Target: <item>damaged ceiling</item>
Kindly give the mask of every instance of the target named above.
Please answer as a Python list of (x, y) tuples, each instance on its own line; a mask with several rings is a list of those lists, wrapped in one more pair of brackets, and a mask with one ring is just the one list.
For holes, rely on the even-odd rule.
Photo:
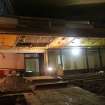
[(5, 52), (28, 53), (34, 53), (32, 52), (40, 53), (44, 52), (46, 49), (55, 48), (60, 48), (76, 46), (88, 47), (88, 46), (92, 47), (105, 46), (105, 0), (4, 0), (6, 4), (12, 4), (8, 7), (10, 11), (12, 7), (12, 13), (5, 17), (0, 17), (0, 52)]
[(0, 35), (0, 52), (5, 52), (3, 51), (7, 52), (22, 53), (42, 53), (46, 50), (48, 49), (63, 48), (78, 46), (79, 47), (105, 47), (105, 38), (85, 38), (67, 37), (51, 36), (38, 36), (28, 35), (30, 36), (24, 35)]

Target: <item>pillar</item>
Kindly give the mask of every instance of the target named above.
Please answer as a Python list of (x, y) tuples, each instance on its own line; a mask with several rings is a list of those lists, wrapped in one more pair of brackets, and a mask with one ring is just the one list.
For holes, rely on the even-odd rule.
[(46, 73), (48, 66), (48, 53), (47, 49), (44, 53), (44, 74), (47, 75), (47, 71)]

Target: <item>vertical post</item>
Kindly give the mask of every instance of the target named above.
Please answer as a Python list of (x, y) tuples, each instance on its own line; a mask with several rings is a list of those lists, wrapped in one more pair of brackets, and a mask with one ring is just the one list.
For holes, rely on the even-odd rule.
[(101, 50), (102, 49), (98, 48), (98, 53), (99, 57), (100, 67), (103, 67), (102, 60)]
[(24, 69), (26, 73), (26, 68), (27, 70), (26, 65), (26, 61), (25, 52), (24, 55)]
[(45, 76), (47, 72), (46, 71), (47, 67), (48, 69), (48, 52), (47, 49), (44, 53), (44, 66)]
[(62, 49), (60, 49), (60, 55), (61, 67), (63, 70), (63, 64), (62, 53)]
[(87, 71), (88, 73), (89, 69), (89, 65), (88, 58), (87, 48), (85, 48), (85, 53), (86, 59)]
[(44, 75), (44, 55), (45, 54), (41, 53), (39, 55), (39, 69), (40, 75)]

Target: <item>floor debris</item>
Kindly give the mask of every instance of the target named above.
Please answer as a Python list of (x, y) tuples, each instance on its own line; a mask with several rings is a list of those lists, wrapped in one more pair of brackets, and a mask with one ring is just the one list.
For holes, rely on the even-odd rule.
[(47, 90), (39, 90), (33, 92), (35, 93), (30, 95), (26, 93), (24, 95), (26, 99), (29, 103), (33, 103), (30, 105), (105, 105), (105, 100), (101, 98), (98, 96), (97, 95), (85, 90), (78, 87), (72, 87), (71, 85), (71, 87), (59, 89)]

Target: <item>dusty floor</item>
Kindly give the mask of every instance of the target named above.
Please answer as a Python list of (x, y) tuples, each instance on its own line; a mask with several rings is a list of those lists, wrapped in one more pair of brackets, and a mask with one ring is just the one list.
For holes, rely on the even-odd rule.
[[(34, 92), (32, 93), (24, 93), (25, 98), (28, 103), (28, 105), (105, 105), (105, 98), (100, 96), (98, 96), (90, 92), (85, 90), (78, 87), (70, 86), (68, 86), (68, 87), (56, 89), (39, 90), (34, 90)], [(14, 77), (10, 77), (4, 78), (5, 79), (1, 80), (0, 85), (0, 91), (7, 91), (11, 90), (14, 91), (23, 89), (23, 90), (28, 88), (29, 85), (24, 82), (26, 81), (22, 78), (16, 77), (12, 76)]]
[(24, 94), (26, 99), (30, 105), (105, 105), (105, 99), (102, 97), (96, 95), (92, 93), (82, 89), (78, 87), (70, 87), (66, 88), (58, 89), (49, 90), (51, 89), (47, 90), (40, 90), (34, 91), (34, 95), (30, 93), (26, 93)]

